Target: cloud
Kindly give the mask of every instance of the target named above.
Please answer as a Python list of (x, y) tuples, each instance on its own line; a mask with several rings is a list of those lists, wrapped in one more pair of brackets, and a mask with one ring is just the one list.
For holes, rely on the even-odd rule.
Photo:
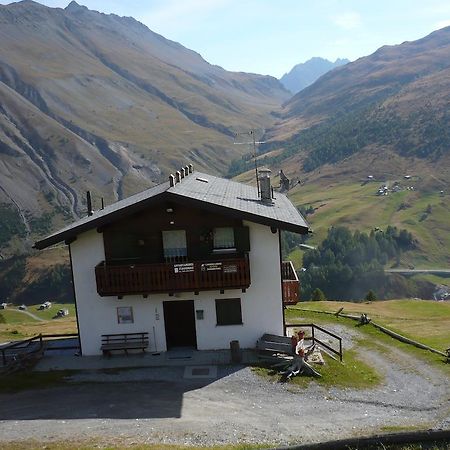
[(446, 20), (442, 20), (438, 22), (434, 25), (434, 29), (439, 29), (450, 26), (450, 19)]
[(430, 0), (432, 1), (428, 1), (426, 5), (424, 5), (424, 12), (435, 15), (446, 15), (450, 13), (450, 5), (447, 0)]
[(175, 0), (168, 0), (155, 2), (158, 6), (149, 11), (147, 11), (140, 15), (140, 20), (149, 25), (153, 26), (174, 29), (191, 29), (197, 23), (213, 12), (219, 10), (228, 4), (230, 0), (185, 0), (182, 2)]
[(342, 13), (337, 15), (332, 18), (333, 23), (339, 27), (345, 30), (350, 30), (355, 29), (361, 27), (362, 21), (360, 14), (356, 12), (349, 11), (349, 12)]

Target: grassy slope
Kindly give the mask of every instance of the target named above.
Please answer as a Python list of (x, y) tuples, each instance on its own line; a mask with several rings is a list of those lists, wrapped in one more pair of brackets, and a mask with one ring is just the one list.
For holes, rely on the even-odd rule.
[[(298, 376), (291, 379), (291, 382), (297, 386), (306, 387), (313, 381), (323, 386), (330, 387), (346, 387), (354, 389), (364, 389), (373, 387), (383, 382), (383, 377), (372, 367), (364, 362), (354, 350), (345, 350), (345, 361), (342, 363), (331, 358), (325, 353), (323, 355), (325, 361), (325, 365), (314, 365), (314, 368), (321, 374), (321, 378), (316, 378), (305, 376)], [(278, 372), (274, 372), (271, 368), (267, 368), (263, 365), (253, 368), (254, 372), (264, 377), (269, 377), (272, 382), (277, 382), (281, 376)]]
[(390, 300), (388, 301), (357, 303), (328, 301), (322, 302), (308, 302), (298, 304), (294, 309), (298, 308), (314, 310), (330, 311), (334, 312), (344, 307), (343, 313), (357, 314), (366, 313), (374, 321), (405, 336), (442, 351), (450, 346), (450, 303), (419, 300)]
[[(431, 168), (411, 163), (423, 175), (414, 177), (410, 180), (404, 180), (402, 174), (407, 173), (406, 163), (397, 159), (386, 161), (381, 172), (390, 174), (387, 180), (381, 175), (377, 176), (378, 181), (361, 182), (370, 172), (370, 168), (376, 161), (373, 155), (367, 155), (367, 164), (364, 163), (364, 158), (352, 160), (338, 167), (332, 166), (305, 176), (295, 168), (299, 163), (295, 161), (288, 167), (282, 167), (290, 179), (300, 178), (304, 183), (290, 190), (288, 196), (296, 206), (311, 205), (317, 210), (312, 215), (308, 215), (307, 220), (313, 230), (309, 244), (318, 245), (326, 237), (327, 231), (331, 226), (343, 225), (355, 230), (369, 232), (376, 227), (383, 229), (390, 225), (409, 230), (417, 241), (417, 248), (403, 255), (401, 263), (402, 268), (412, 264), (417, 268), (447, 268), (450, 264), (450, 255), (448, 251), (450, 247), (450, 204), (448, 200), (448, 188), (441, 181), (436, 179)], [(414, 186), (415, 190), (404, 190), (385, 196), (376, 195), (379, 186), (386, 183), (392, 186), (395, 180), (403, 187)], [(236, 182), (253, 183), (255, 171), (251, 170), (235, 177)], [(272, 186), (278, 186), (277, 168), (272, 168)], [(301, 252), (297, 251), (291, 257), (300, 266)], [(435, 283), (449, 284), (447, 280), (436, 276)], [(427, 214), (428, 205), (431, 205), (431, 213)], [(440, 189), (444, 189), (444, 197), (440, 193)], [(389, 173), (389, 165), (394, 166)]]
[[(343, 225), (355, 229), (368, 232), (376, 227), (383, 229), (390, 225), (412, 232), (418, 243), (417, 249), (406, 254), (402, 265), (411, 264), (418, 268), (447, 268), (450, 262), (450, 256), (448, 252), (450, 245), (450, 234), (448, 230), (448, 219), (450, 215), (450, 207), (447, 196), (441, 196), (438, 191), (409, 191), (405, 190), (385, 196), (375, 196), (380, 182), (361, 183), (356, 182), (316, 183), (314, 181), (306, 185), (293, 189), (289, 196), (295, 205), (312, 205), (316, 210), (313, 215), (308, 216), (308, 221), (314, 231), (311, 241), (312, 245), (320, 243), (326, 235), (329, 226)], [(426, 214), (427, 206), (431, 204), (431, 214)]]
[[(56, 304), (54, 303), (50, 309), (41, 311), (37, 310), (39, 305), (33, 305), (28, 307), (28, 311), (44, 320), (39, 321), (25, 314), (13, 309), (0, 310), (0, 342), (5, 342), (13, 340), (25, 339), (40, 334), (54, 334), (73, 333), (77, 332), (75, 308), (74, 304)], [(60, 309), (68, 309), (70, 315), (62, 318), (54, 319), (56, 312)]]

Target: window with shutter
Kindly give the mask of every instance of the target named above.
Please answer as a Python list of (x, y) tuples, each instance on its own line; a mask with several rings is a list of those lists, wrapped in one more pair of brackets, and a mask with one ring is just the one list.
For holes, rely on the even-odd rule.
[(162, 231), (163, 240), (163, 244), (164, 256), (167, 261), (179, 261), (187, 258), (187, 253), (186, 234), (185, 230), (172, 230), (168, 231)]
[(248, 253), (250, 250), (250, 243), (249, 228), (245, 226), (241, 226), (243, 227), (235, 227), (234, 230), (234, 236), (235, 244), (236, 248), (239, 253)]
[(234, 229), (230, 227), (223, 227), (219, 228), (214, 228), (214, 250), (227, 249), (235, 249)]
[(230, 298), (228, 299), (215, 299), (216, 307), (216, 317), (218, 326), (227, 325), (242, 325), (242, 321), (241, 298)]

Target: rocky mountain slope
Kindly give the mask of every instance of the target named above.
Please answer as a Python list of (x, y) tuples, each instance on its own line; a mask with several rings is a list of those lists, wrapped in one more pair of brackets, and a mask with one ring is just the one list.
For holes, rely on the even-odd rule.
[[(0, 7), (0, 217), (14, 217), (10, 222), (21, 222), (18, 226), (0, 227), (0, 241), (12, 247), (15, 235), (17, 244), (32, 233), (44, 233), (64, 221), (82, 214), (84, 193), (88, 189), (93, 191), (98, 204), (100, 195), (110, 202), (165, 179), (169, 172), (188, 162), (205, 169), (223, 172), (231, 160), (245, 150), (240, 146), (233, 146), (233, 132), (256, 126), (266, 127), (274, 123), (273, 113), (290, 95), (275, 78), (241, 73), (233, 73), (209, 64), (198, 54), (153, 32), (132, 18), (101, 14), (72, 2), (64, 9), (46, 7), (28, 0)], [(3, 245), (0, 252), (7, 252)]]
[[(417, 158), (432, 165), (448, 157), (450, 146), (449, 116), (450, 95), (450, 26), (417, 41), (404, 43), (400, 45), (382, 47), (373, 54), (338, 68), (326, 74), (313, 84), (296, 95), (285, 104), (281, 120), (270, 132), (271, 139), (275, 142), (265, 147), (265, 151), (281, 147), (285, 149), (278, 156), (278, 160), (293, 158), (302, 159), (301, 168), (307, 173), (329, 164), (335, 165), (355, 155), (371, 151), (379, 155), (391, 152), (399, 158)], [(376, 170), (377, 165), (383, 171), (385, 158), (380, 157), (371, 170)]]
[[(310, 240), (312, 244), (319, 244), (331, 225), (342, 225), (362, 231), (385, 230), (389, 225), (408, 230), (416, 241), (415, 249), (407, 252), (399, 263), (401, 267), (432, 268), (446, 268), (450, 262), (448, 251), (450, 244), (450, 127), (450, 27), (437, 31), (420, 40), (381, 48), (373, 54), (333, 70), (300, 92), (285, 104), (280, 122), (266, 134), (269, 143), (260, 146), (260, 165), (267, 165), (275, 171), (280, 167), (295, 185), (289, 192), (292, 200), (309, 211), (307, 219), (315, 232)], [(246, 181), (253, 177), (253, 160), (245, 157), (233, 163), (234, 173), (243, 172), (239, 179)], [(448, 285), (448, 280), (431, 279), (435, 283), (441, 282)]]
[(314, 57), (303, 63), (298, 64), (292, 68), (289, 72), (283, 75), (280, 80), (286, 89), (295, 94), (312, 84), (323, 75), (336, 67), (338, 67), (348, 63), (349, 59), (345, 59), (338, 58), (334, 63), (326, 59), (318, 57)]

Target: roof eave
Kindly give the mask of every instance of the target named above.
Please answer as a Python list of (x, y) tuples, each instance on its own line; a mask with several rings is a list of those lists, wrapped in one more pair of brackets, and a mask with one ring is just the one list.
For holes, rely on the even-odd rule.
[(134, 214), (153, 204), (164, 200), (167, 192), (162, 192), (152, 197), (148, 198), (119, 210), (114, 211), (110, 213), (93, 219), (87, 222), (63, 232), (55, 234), (36, 242), (33, 246), (33, 248), (40, 250), (44, 249), (61, 242), (64, 242), (73, 240), (80, 234), (95, 228), (99, 228), (113, 222)]
[(95, 228), (100, 228), (110, 223), (132, 215), (153, 204), (166, 200), (187, 204), (199, 209), (205, 209), (209, 211), (214, 212), (264, 225), (299, 234), (307, 234), (311, 232), (305, 221), (305, 226), (289, 222), (282, 221), (244, 211), (206, 202), (201, 200), (189, 198), (173, 192), (168, 191), (164, 191), (156, 195), (126, 207), (95, 218), (95, 212), (92, 219), (79, 225), (62, 232), (49, 236), (39, 241), (36, 241), (32, 248), (41, 250), (64, 241), (65, 242), (73, 241), (80, 234)]
[(236, 218), (246, 220), (279, 229), (299, 234), (307, 234), (311, 232), (310, 228), (306, 224), (306, 226), (278, 220), (239, 210), (234, 209), (219, 205), (210, 203), (195, 199), (185, 197), (175, 193), (167, 192), (168, 196), (173, 202), (181, 202), (184, 204), (190, 204), (199, 209), (205, 209), (212, 212), (221, 213)]

